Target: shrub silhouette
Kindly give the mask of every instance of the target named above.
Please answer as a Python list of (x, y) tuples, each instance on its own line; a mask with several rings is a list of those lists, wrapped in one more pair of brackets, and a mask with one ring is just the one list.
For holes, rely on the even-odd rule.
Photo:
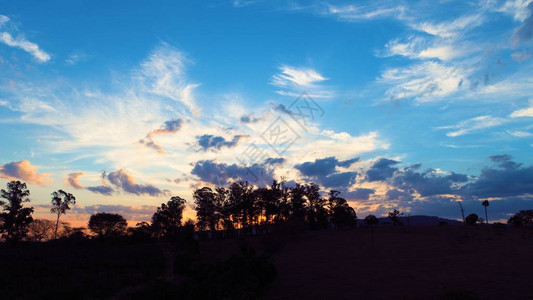
[(520, 210), (520, 211), (514, 214), (508, 221), (509, 224), (520, 227), (527, 227), (533, 224), (533, 210)]
[(479, 218), (477, 214), (473, 213), (468, 215), (465, 220), (467, 225), (474, 225), (478, 222)]

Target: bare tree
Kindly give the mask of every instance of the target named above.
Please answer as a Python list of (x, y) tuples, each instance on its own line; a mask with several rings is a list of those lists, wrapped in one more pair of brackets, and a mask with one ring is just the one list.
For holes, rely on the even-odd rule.
[(28, 236), (30, 240), (38, 242), (49, 240), (54, 236), (54, 229), (55, 225), (53, 221), (45, 219), (35, 219), (29, 225), (29, 229)]

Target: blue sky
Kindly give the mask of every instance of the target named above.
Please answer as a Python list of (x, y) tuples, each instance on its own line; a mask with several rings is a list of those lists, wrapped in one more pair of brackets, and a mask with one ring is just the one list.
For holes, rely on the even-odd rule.
[[(147, 220), (159, 204), (174, 194), (190, 200), (193, 188), (211, 184), (228, 184), (239, 177), (259, 185), (281, 176), (301, 182), (315, 181), (325, 189), (339, 189), (362, 216), (369, 213), (382, 214), (396, 207), (409, 213), (459, 217), (456, 201), (462, 200), (469, 211), (481, 213), (480, 200), (490, 199), (496, 220), (520, 209), (531, 208), (533, 191), (533, 73), (532, 69), (533, 5), (530, 0), (487, 1), (331, 1), (127, 1), (13, 1), (0, 7), (0, 134), (1, 140), (0, 183), (17, 178), (28, 182), (38, 217), (47, 217), (49, 194), (59, 188), (74, 192), (79, 204), (70, 216), (72, 222), (84, 222), (92, 212), (105, 210), (123, 213), (129, 220)], [(272, 135), (271, 129), (288, 130), (288, 142), (281, 145)]]

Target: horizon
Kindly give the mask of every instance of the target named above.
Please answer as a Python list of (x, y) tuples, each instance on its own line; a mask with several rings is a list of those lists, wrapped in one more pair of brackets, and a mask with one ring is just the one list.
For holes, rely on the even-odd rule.
[(203, 186), (226, 186), (241, 179), (260, 187), (285, 177), (289, 184), (315, 182), (323, 192), (338, 190), (360, 218), (372, 214), (382, 217), (394, 209), (413, 215), (435, 216), (456, 220), (462, 219), (457, 201), (461, 201), (467, 213), (485, 214), (481, 201), (489, 200), (489, 222), (503, 221), (521, 209), (533, 209), (533, 60), (533, 0), (473, 1), (358, 2), (350, 5), (344, 2), (235, 0), (194, 3), (145, 2), (111, 3), (100, 1), (77, 3), (68, 1), (5, 3), (0, 11), (0, 138), (0, 185), (3, 190), (10, 179), (26, 182), (31, 193), (29, 205), (35, 207), (34, 218), (51, 219), (51, 192), (61, 189), (76, 195), (77, 204), (60, 219), (76, 226), (86, 225), (90, 215), (97, 212), (120, 213), (131, 223), (149, 221), (156, 208), (176, 194), (188, 201), (183, 219), (194, 218), (192, 191)]

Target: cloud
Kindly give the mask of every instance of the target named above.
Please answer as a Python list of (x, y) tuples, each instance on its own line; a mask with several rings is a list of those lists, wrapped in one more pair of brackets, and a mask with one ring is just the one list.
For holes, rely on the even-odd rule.
[(516, 30), (513, 36), (513, 37), (517, 43), (522, 43), (530, 40), (533, 36), (533, 2), (531, 2), (528, 6), (529, 13), (528, 17), (524, 20), (523, 24), (518, 28)]
[(456, 125), (448, 126), (438, 127), (438, 129), (457, 129), (449, 132), (446, 135), (450, 137), (455, 137), (460, 136), (471, 133), (475, 131), (498, 126), (508, 121), (503, 118), (494, 117), (486, 115), (485, 116), (481, 116), (462, 121)]
[(469, 183), (462, 187), (461, 193), (468, 196), (474, 196), (479, 198), (498, 197), (506, 197), (528, 195), (533, 195), (533, 166), (524, 166), (513, 161), (511, 156), (507, 155), (498, 155), (489, 157), (491, 161), (495, 163), (496, 167), (487, 167), (483, 168), (479, 177), (473, 182)]
[(393, 85), (385, 93), (389, 100), (396, 100), (408, 98), (413, 98), (418, 101), (425, 102), (441, 98), (452, 95), (462, 89), (468, 81), (468, 77), (471, 72), (458, 66), (449, 66), (436, 62), (425, 62), (402, 68), (394, 68), (385, 70), (377, 81), (386, 85)]
[(520, 63), (529, 60), (531, 57), (531, 53), (527, 51), (519, 51), (511, 53), (511, 57), (512, 59)]
[(88, 59), (88, 55), (82, 52), (76, 52), (71, 54), (65, 59), (65, 63), (70, 66), (72, 66), (80, 62), (83, 62), (87, 60)]
[(278, 94), (287, 96), (298, 97), (301, 93), (306, 92), (313, 98), (328, 98), (333, 96), (333, 94), (318, 83), (329, 80), (313, 69), (309, 68), (301, 68), (284, 65), (279, 67), (280, 73), (273, 75), (271, 84), (284, 90), (277, 91)]
[(413, 201), (415, 197), (410, 193), (405, 192), (397, 189), (391, 189), (387, 191), (386, 195), (386, 199), (391, 201), (395, 201), (407, 203)]
[(529, 137), (533, 136), (533, 134), (529, 132), (523, 131), (507, 131), (510, 135), (521, 138), (525, 137)]
[(429, 41), (425, 38), (410, 36), (405, 42), (395, 39), (386, 44), (385, 56), (390, 56), (399, 55), (411, 58), (412, 59), (428, 59), (437, 58), (444, 61), (453, 59), (463, 55), (467, 51), (449, 42), (438, 44)]
[(334, 16), (341, 20), (353, 22), (371, 20), (391, 17), (401, 19), (404, 17), (407, 7), (401, 5), (393, 6), (386, 6), (380, 3), (381, 4), (355, 5), (336, 6), (331, 4), (326, 4), (326, 6), (320, 10), (320, 15)]
[(343, 187), (346, 188), (354, 184), (357, 174), (356, 172), (338, 172), (336, 167), (348, 167), (360, 159), (355, 158), (344, 161), (340, 161), (334, 157), (328, 157), (321, 159), (317, 159), (313, 162), (305, 162), (294, 166), (305, 178), (307, 180), (313, 181), (326, 187), (335, 188)]
[(72, 208), (72, 213), (77, 214), (86, 214), (91, 215), (102, 212), (118, 214), (122, 216), (129, 221), (133, 220), (136, 221), (146, 221), (150, 220), (153, 214), (157, 210), (157, 206), (144, 205), (140, 206), (112, 205), (99, 204), (95, 205), (85, 206), (77, 205)]
[(199, 110), (196, 105), (193, 95), (193, 91), (199, 84), (189, 83), (185, 75), (185, 65), (190, 62), (181, 51), (163, 42), (159, 47), (157, 47), (141, 65), (140, 74), (139, 78), (146, 86), (149, 92), (175, 101), (181, 103), (191, 111), (195, 115), (199, 115)]
[(452, 172), (446, 175), (442, 175), (436, 169), (429, 169), (423, 172), (419, 172), (412, 168), (405, 168), (394, 177), (393, 184), (395, 187), (400, 188), (406, 192), (410, 193), (417, 192), (423, 197), (455, 193), (458, 188), (455, 184), (467, 182), (468, 178), (466, 175)]
[(414, 23), (410, 25), (414, 29), (426, 33), (430, 35), (437, 36), (443, 38), (454, 38), (468, 30), (476, 27), (482, 24), (484, 20), (482, 14), (476, 14), (470, 15), (462, 16), (450, 22), (435, 23), (427, 22)]
[(79, 177), (86, 174), (83, 172), (75, 172), (77, 173), (72, 173), (68, 174), (68, 176), (65, 182), (66, 186), (70, 186), (76, 189), (82, 189), (84, 188), (80, 182), (79, 181)]
[(267, 185), (271, 183), (274, 178), (274, 170), (281, 161), (277, 159), (275, 160), (266, 160), (263, 164), (255, 163), (249, 166), (234, 164), (218, 163), (213, 160), (202, 160), (195, 163), (193, 168), (191, 174), (195, 175), (202, 181), (214, 184), (220, 186), (225, 186), (237, 181), (246, 181), (260, 185)]
[(160, 153), (165, 153), (162, 147), (153, 141), (153, 137), (160, 135), (165, 135), (174, 133), (178, 132), (181, 128), (183, 123), (183, 119), (175, 119), (173, 120), (165, 121), (161, 128), (151, 131), (146, 135), (146, 137), (138, 141), (140, 144), (144, 144), (146, 147), (154, 149)]
[(95, 186), (87, 187), (86, 189), (94, 193), (101, 194), (107, 196), (109, 196), (113, 194), (114, 193), (114, 189), (111, 187), (103, 185), (99, 185), (101, 186)]
[(37, 171), (38, 167), (31, 165), (29, 161), (25, 160), (23, 161), (13, 162), (2, 165), (0, 165), (0, 178), (4, 178), (10, 180), (15, 180), (19, 179), (27, 182), (43, 186), (47, 184), (52, 182), (52, 178), (51, 178), (49, 173), (38, 173)]
[[(518, 110), (513, 112), (510, 116), (511, 118), (526, 117), (533, 117), (533, 106), (530, 106), (530, 107)], [(533, 101), (532, 103), (533, 104)]]
[(104, 173), (103, 177), (108, 179), (110, 183), (128, 193), (139, 195), (162, 196), (167, 194), (167, 193), (152, 185), (148, 184), (137, 184), (134, 178), (124, 170), (120, 169), (109, 173)]
[(207, 134), (197, 137), (198, 145), (205, 151), (212, 149), (220, 150), (223, 147), (231, 148), (236, 146), (241, 139), (248, 137), (247, 135), (235, 135), (231, 141), (227, 141), (224, 137), (220, 136), (216, 136)]
[(306, 162), (299, 164), (295, 164), (294, 168), (300, 171), (301, 174), (307, 177), (322, 177), (327, 176), (335, 172), (337, 166), (342, 167), (347, 167), (353, 163), (357, 162), (360, 158), (355, 158), (348, 160), (344, 161), (340, 161), (334, 157), (328, 157), (321, 159), (317, 159), (313, 162)]
[[(1, 42), (9, 46), (21, 49), (32, 55), (38, 62), (42, 63), (46, 62), (50, 60), (50, 55), (44, 51), (36, 44), (27, 40), (20, 33), (15, 37), (10, 33), (6, 31), (0, 31), (0, 42)], [(5, 15), (0, 15), (0, 29), (11, 20)]]
[(383, 181), (391, 177), (399, 169), (393, 166), (400, 162), (384, 158), (381, 158), (373, 164), (366, 173), (366, 181)]
[(370, 195), (376, 194), (374, 189), (364, 188), (358, 188), (352, 191), (344, 192), (343, 192), (341, 196), (349, 200), (369, 200)]
[(528, 7), (532, 2), (532, 0), (506, 0), (501, 6), (493, 8), (493, 10), (499, 12), (507, 14), (513, 16), (514, 20), (522, 22), (526, 20), (530, 16), (530, 12)]
[(252, 115), (242, 115), (240, 119), (241, 122), (247, 124), (258, 123), (256, 122), (264, 121), (264, 118), (256, 117), (255, 117)]

